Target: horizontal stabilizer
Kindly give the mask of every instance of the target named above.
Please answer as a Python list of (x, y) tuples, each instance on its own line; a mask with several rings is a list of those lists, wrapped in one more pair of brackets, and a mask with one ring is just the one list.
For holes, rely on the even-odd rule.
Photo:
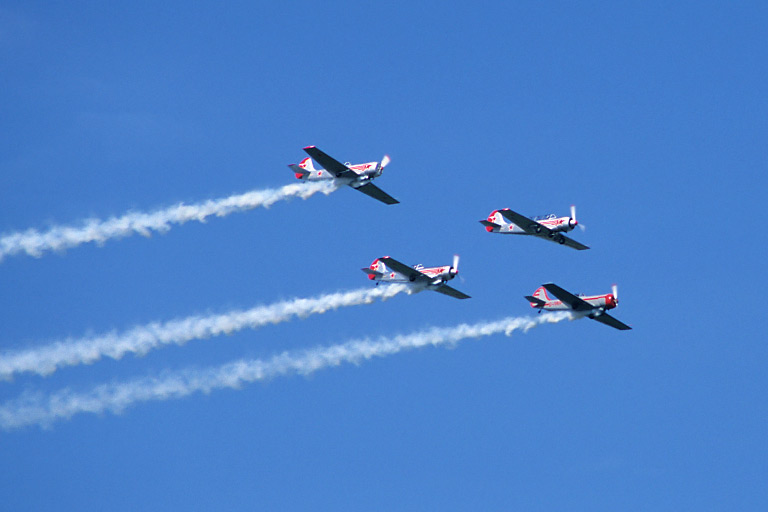
[(525, 299), (529, 301), (530, 303), (535, 305), (534, 307), (542, 307), (547, 303), (537, 298), (530, 296), (525, 296)]
[(310, 172), (300, 167), (299, 165), (295, 164), (289, 164), (288, 166), (297, 176), (300, 175), (305, 175), (310, 174)]

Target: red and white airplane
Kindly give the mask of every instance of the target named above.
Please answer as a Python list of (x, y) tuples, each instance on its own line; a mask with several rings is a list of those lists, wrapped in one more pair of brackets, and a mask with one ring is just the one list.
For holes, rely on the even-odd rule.
[[(630, 327), (605, 312), (614, 308), (618, 305), (617, 286), (613, 284), (612, 293), (602, 295), (590, 296), (574, 295), (555, 284), (548, 283), (537, 289), (532, 296), (524, 297), (530, 302), (531, 307), (549, 311), (573, 311), (581, 316), (585, 316), (620, 330), (630, 330)], [(553, 295), (555, 299), (550, 298), (548, 292)]]
[[(294, 171), (296, 178), (305, 181), (328, 181), (332, 180), (338, 183), (347, 185), (386, 204), (395, 204), (399, 202), (372, 183), (373, 179), (381, 175), (384, 169), (390, 162), (389, 156), (385, 155), (381, 162), (372, 162), (353, 165), (349, 163), (342, 164), (314, 146), (309, 146), (302, 149), (312, 158), (307, 157), (298, 164), (289, 164), (290, 169)], [(316, 169), (312, 162), (313, 157), (325, 169)]]
[(479, 221), (486, 227), (487, 232), (507, 234), (532, 235), (563, 244), (578, 250), (590, 249), (588, 247), (562, 234), (572, 230), (578, 225), (584, 230), (584, 226), (579, 224), (576, 218), (575, 206), (571, 206), (571, 217), (557, 217), (553, 214), (530, 218), (522, 215), (510, 209), (494, 210), (486, 220)]
[(406, 283), (416, 291), (431, 290), (460, 299), (470, 298), (471, 297), (447, 285), (446, 282), (456, 277), (458, 273), (459, 255), (454, 255), (453, 264), (449, 266), (432, 267), (427, 268), (422, 265), (408, 266), (388, 256), (378, 258), (367, 268), (361, 270), (368, 274), (369, 279), (383, 282), (396, 283)]

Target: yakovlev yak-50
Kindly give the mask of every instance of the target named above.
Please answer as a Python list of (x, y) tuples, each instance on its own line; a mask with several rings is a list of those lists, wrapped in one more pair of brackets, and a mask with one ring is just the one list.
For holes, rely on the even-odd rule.
[(388, 256), (378, 258), (367, 268), (361, 270), (369, 275), (368, 279), (391, 283), (406, 283), (416, 291), (431, 290), (460, 299), (470, 298), (471, 297), (447, 285), (446, 282), (456, 277), (458, 270), (459, 256), (455, 254), (452, 266), (444, 266), (427, 268), (422, 265), (408, 266)]
[(553, 214), (530, 218), (522, 215), (510, 209), (495, 210), (488, 216), (487, 220), (480, 220), (488, 232), (506, 234), (532, 235), (566, 245), (578, 250), (590, 249), (588, 247), (562, 234), (572, 230), (579, 224), (576, 219), (575, 206), (571, 206), (571, 217), (557, 217)]
[[(592, 296), (574, 295), (555, 284), (548, 283), (537, 289), (532, 296), (526, 296), (532, 307), (540, 310), (555, 311), (572, 311), (581, 316), (585, 316), (620, 330), (630, 330), (629, 326), (606, 313), (607, 310), (615, 308), (618, 304), (617, 291), (617, 286), (613, 284), (612, 293), (608, 294)], [(557, 300), (551, 299), (547, 292), (551, 293)]]
[[(314, 146), (309, 146), (302, 149), (312, 158), (306, 158), (298, 164), (290, 164), (289, 166), (294, 172), (297, 179), (308, 181), (326, 181), (333, 180), (338, 183), (347, 185), (386, 204), (395, 204), (399, 202), (372, 183), (373, 179), (381, 175), (384, 169), (390, 161), (389, 156), (385, 155), (381, 162), (372, 162), (354, 165), (349, 163), (343, 164), (339, 162)], [(316, 160), (325, 169), (315, 169), (311, 159)]]

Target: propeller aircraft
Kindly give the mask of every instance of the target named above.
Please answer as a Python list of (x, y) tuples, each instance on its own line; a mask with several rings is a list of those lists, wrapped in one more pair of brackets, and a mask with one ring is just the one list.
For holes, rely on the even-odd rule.
[(460, 299), (466, 299), (471, 297), (447, 285), (447, 281), (455, 278), (458, 273), (459, 255), (454, 255), (452, 265), (448, 266), (432, 267), (427, 268), (422, 265), (408, 266), (388, 256), (377, 258), (369, 267), (361, 269), (372, 280), (391, 283), (403, 283), (407, 284), (416, 291), (431, 290)]
[(575, 206), (571, 206), (571, 217), (558, 217), (554, 214), (530, 218), (522, 215), (510, 209), (495, 210), (484, 220), (478, 221), (485, 226), (488, 232), (506, 234), (532, 235), (580, 250), (590, 249), (588, 247), (562, 234), (573, 230), (578, 225), (582, 230), (586, 228), (576, 220)]
[[(297, 164), (290, 164), (289, 168), (294, 171), (296, 178), (305, 181), (328, 181), (332, 180), (338, 183), (347, 185), (386, 204), (396, 204), (400, 202), (373, 184), (373, 179), (380, 176), (390, 161), (390, 157), (386, 154), (380, 162), (372, 162), (360, 164), (341, 163), (314, 146), (302, 148), (309, 156)], [(312, 158), (325, 168), (317, 170), (312, 163)]]
[[(618, 304), (617, 286), (613, 284), (612, 293), (603, 295), (589, 296), (574, 295), (555, 284), (549, 282), (537, 289), (532, 296), (525, 297), (530, 303), (531, 307), (539, 309), (539, 314), (542, 310), (553, 311), (572, 311), (580, 316), (585, 316), (620, 330), (629, 330), (632, 328), (606, 313), (606, 311), (615, 308)], [(549, 297), (550, 292), (556, 299)]]

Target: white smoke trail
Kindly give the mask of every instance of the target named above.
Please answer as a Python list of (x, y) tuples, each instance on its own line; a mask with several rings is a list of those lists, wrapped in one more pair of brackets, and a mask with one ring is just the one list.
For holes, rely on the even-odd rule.
[(55, 226), (43, 232), (34, 229), (3, 235), (0, 239), (0, 262), (7, 256), (24, 253), (34, 257), (41, 257), (45, 252), (65, 250), (88, 242), (104, 243), (107, 239), (127, 237), (135, 233), (150, 237), (153, 231), (163, 233), (171, 229), (172, 225), (194, 220), (204, 223), (209, 216), (223, 217), (232, 213), (260, 207), (268, 207), (278, 201), (298, 197), (305, 199), (319, 192), (328, 195), (338, 187), (330, 182), (314, 182), (290, 184), (276, 189), (258, 190), (195, 204), (181, 204), (147, 213), (135, 212), (126, 214), (120, 217), (112, 217), (106, 220), (94, 219), (85, 220), (80, 226)]
[(204, 370), (193, 369), (169, 374), (161, 378), (151, 377), (120, 383), (104, 384), (84, 393), (76, 393), (66, 389), (47, 396), (27, 394), (0, 406), (0, 427), (7, 430), (35, 424), (47, 427), (55, 421), (67, 419), (78, 413), (102, 413), (106, 411), (118, 413), (137, 403), (149, 401), (161, 401), (184, 397), (197, 392), (209, 393), (213, 390), (225, 388), (239, 388), (245, 384), (291, 374), (308, 375), (318, 370), (346, 363), (358, 364), (364, 360), (395, 354), (405, 350), (428, 346), (452, 345), (468, 338), (477, 338), (502, 333), (509, 335), (518, 330), (525, 332), (543, 323), (556, 323), (573, 317), (569, 312), (543, 314), (537, 317), (512, 317), (493, 322), (486, 322), (470, 325), (464, 324), (446, 328), (433, 328), (411, 334), (373, 340), (366, 339), (300, 351), (286, 351), (269, 359), (241, 360)]
[(123, 333), (113, 332), (102, 335), (58, 342), (40, 347), (0, 353), (0, 379), (9, 380), (14, 374), (26, 372), (49, 376), (60, 367), (94, 363), (104, 357), (119, 359), (128, 353), (143, 355), (158, 347), (171, 344), (182, 345), (193, 339), (201, 339), (234, 332), (247, 328), (256, 329), (266, 325), (284, 322), (296, 317), (305, 317), (344, 307), (371, 303), (377, 299), (385, 300), (410, 289), (402, 283), (323, 295), (311, 298), (298, 298), (267, 305), (215, 315), (201, 316), (192, 316), (163, 323), (157, 322), (135, 327)]

